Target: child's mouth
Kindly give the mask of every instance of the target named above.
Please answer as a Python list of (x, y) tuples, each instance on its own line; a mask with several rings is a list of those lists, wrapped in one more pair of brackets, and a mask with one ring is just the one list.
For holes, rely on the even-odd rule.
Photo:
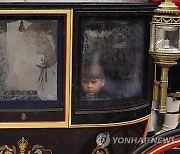
[(93, 91), (92, 90), (88, 90), (88, 94), (93, 94)]

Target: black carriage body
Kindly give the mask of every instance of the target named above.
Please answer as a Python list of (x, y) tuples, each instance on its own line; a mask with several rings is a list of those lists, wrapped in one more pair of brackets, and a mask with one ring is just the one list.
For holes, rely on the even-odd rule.
[[(45, 153), (51, 153), (55, 154), (62, 153), (84, 154), (101, 152), (114, 154), (123, 153), (130, 153), (137, 147), (136, 143), (131, 144), (127, 143), (121, 144), (118, 138), (125, 137), (134, 137), (140, 141), (146, 134), (148, 121), (151, 110), (153, 75), (153, 63), (149, 54), (150, 24), (153, 11), (157, 5), (151, 1), (145, 0), (131, 1), (120, 2), (83, 2), (31, 3), (0, 3), (0, 21), (6, 20), (5, 29), (1, 26), (0, 33), (6, 29), (7, 23), (26, 21), (31, 24), (37, 21), (41, 23), (46, 22), (57, 21), (57, 27), (57, 100), (47, 100), (43, 101), (38, 96), (37, 91), (26, 91), (26, 95), (33, 100), (23, 99), (24, 91), (11, 91), (7, 95), (12, 97), (8, 100), (3, 93), (0, 103), (0, 127), (5, 130), (0, 130), (1, 137), (4, 139), (0, 143), (6, 151), (6, 144), (13, 152), (13, 148), (20, 152), (21, 142), (26, 143), (25, 153), (32, 153), (39, 150)], [(81, 76), (83, 64), (89, 60), (91, 62), (94, 60), (92, 52), (98, 54), (100, 58), (95, 57), (103, 64), (106, 75), (106, 85), (103, 87), (108, 95), (107, 99), (84, 101), (81, 97)], [(111, 140), (105, 148), (99, 148), (97, 141), (99, 135), (105, 135)], [(0, 83), (4, 83), (3, 72), (6, 73), (4, 67), (10, 67), (2, 63), (0, 70), (3, 70), (0, 75), (1, 79)], [(11, 98), (18, 96), (20, 100), (12, 100)], [(16, 13), (12, 13), (14, 9)], [(97, 48), (99, 52), (96, 52)]]

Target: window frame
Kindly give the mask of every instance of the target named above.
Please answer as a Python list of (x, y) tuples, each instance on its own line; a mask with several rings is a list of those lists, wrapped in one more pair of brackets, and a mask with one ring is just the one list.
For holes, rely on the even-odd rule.
[[(0, 109), (0, 113), (2, 118), (0, 120), (0, 127), (3, 128), (51, 128), (68, 127), (69, 108), (70, 94), (70, 81), (71, 75), (70, 77), (71, 71), (70, 67), (71, 65), (71, 36), (72, 10), (70, 9), (62, 10), (64, 9), (47, 9), (43, 10), (39, 9), (35, 10), (29, 9), (28, 10), (24, 9), (24, 10), (15, 9), (13, 10), (0, 10), (0, 18), (3, 18), (3, 20), (16, 19), (20, 20), (26, 18), (24, 19), (32, 20), (37, 17), (40, 20), (42, 20), (41, 17), (45, 20), (51, 20), (51, 18), (55, 18), (59, 22), (61, 16), (63, 20), (62, 23), (63, 27), (63, 31), (57, 34), (63, 36), (62, 40), (60, 44), (63, 46), (61, 50), (58, 42), (57, 48), (58, 46), (57, 61), (58, 65), (57, 70), (57, 79), (60, 79), (61, 87), (58, 87), (60, 84), (57, 84), (57, 93), (60, 92), (63, 98), (60, 99), (59, 93), (58, 98), (56, 102), (57, 106), (50, 105), (50, 107), (45, 106), (41, 103), (40, 108), (35, 107), (34, 104), (30, 108), (26, 107), (18, 107), (18, 101), (14, 102), (14, 107), (9, 107), (9, 109), (7, 104), (3, 109)], [(63, 104), (60, 108), (61, 99)], [(63, 55), (63, 58), (59, 57)], [(9, 102), (6, 101), (2, 103)], [(13, 102), (12, 100), (10, 106)], [(50, 103), (52, 101), (47, 101)], [(60, 71), (59, 73), (59, 69), (61, 69)], [(16, 106), (17, 103), (17, 108)]]

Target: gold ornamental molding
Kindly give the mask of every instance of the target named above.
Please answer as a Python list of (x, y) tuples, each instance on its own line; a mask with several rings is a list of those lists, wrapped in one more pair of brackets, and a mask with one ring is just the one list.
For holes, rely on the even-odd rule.
[(176, 4), (171, 1), (173, 0), (164, 0), (166, 1), (162, 2), (161, 3), (155, 11), (157, 14), (160, 13), (167, 14), (165, 13), (172, 14), (178, 14), (179, 13), (178, 6), (174, 5)]
[[(154, 97), (155, 95), (157, 100), (157, 88), (159, 88), (160, 99), (159, 110), (158, 108), (159, 113), (165, 114), (166, 112), (166, 101), (167, 97), (168, 79), (168, 72), (169, 68), (178, 63), (176, 62), (180, 57), (180, 16), (177, 16), (180, 14), (180, 10), (178, 10), (178, 7), (171, 1), (173, 0), (165, 0), (165, 1), (161, 3), (155, 11), (154, 10), (155, 14), (152, 19), (151, 30), (151, 40), (149, 54), (153, 57), (155, 65), (159, 65), (161, 68), (161, 73), (160, 84), (159, 86), (155, 85), (155, 88)], [(155, 79), (156, 81), (156, 76)]]
[[(57, 16), (61, 15), (65, 16), (64, 25), (63, 23), (65, 31), (62, 32), (65, 33), (64, 48), (67, 50), (64, 50), (66, 56), (65, 63), (65, 84), (64, 89), (66, 89), (64, 95), (65, 98), (63, 104), (64, 102), (64, 118), (58, 121), (53, 121), (49, 120), (45, 121), (37, 119), (36, 118), (35, 121), (28, 120), (32, 118), (29, 118), (30, 114), (27, 114), (26, 111), (32, 110), (29, 108), (18, 108), (17, 111), (21, 113), (18, 115), (19, 120), (11, 122), (11, 118), (10, 121), (1, 121), (0, 123), (0, 127), (1, 129), (14, 128), (12, 129), (21, 128), (68, 128), (69, 126), (70, 107), (71, 101), (71, 80), (72, 68), (71, 70), (72, 64), (72, 36), (73, 26), (72, 28), (73, 22), (73, 10), (71, 9), (42, 9), (38, 10), (38, 9), (34, 10), (30, 10), (26, 9), (20, 10), (12, 9), (10, 10), (0, 10), (0, 14), (2, 17), (11, 16), (13, 19), (24, 18), (24, 16), (29, 16), (31, 17), (27, 17), (30, 19), (34, 19), (31, 16), (44, 16), (44, 17), (53, 15)], [(46, 108), (42, 107), (41, 109), (38, 109), (38, 112), (42, 110), (42, 111), (46, 111)], [(56, 107), (52, 109), (54, 110), (58, 110), (60, 109)], [(33, 112), (35, 111), (38, 108), (34, 107)], [(12, 109), (7, 109), (8, 113)], [(5, 111), (3, 110), (3, 112), (7, 112)], [(13, 112), (15, 111), (14, 109)]]
[(23, 137), (22, 138), (22, 139), (18, 141), (17, 145), (19, 146), (17, 147), (13, 145), (6, 145), (0, 146), (0, 154), (33, 154), (31, 153), (36, 154), (52, 154), (52, 151), (48, 149), (46, 149), (42, 146), (38, 144), (35, 145), (31, 147), (32, 146), (28, 146), (29, 144), (27, 140)]
[(163, 65), (167, 65), (169, 67), (176, 64), (178, 63), (174, 60), (177, 59), (180, 57), (180, 53), (175, 53), (175, 54), (171, 52), (172, 53), (166, 53), (162, 51), (162, 53), (156, 53), (158, 52), (151, 53), (151, 56), (155, 59), (155, 63), (158, 64)]
[(172, 16), (166, 16), (168, 15), (161, 16), (163, 15), (159, 16), (161, 15), (154, 15), (152, 19), (153, 23), (166, 24), (164, 23), (169, 24), (167, 23), (172, 24), (179, 24), (180, 22), (180, 18), (178, 17), (173, 17), (172, 19)]

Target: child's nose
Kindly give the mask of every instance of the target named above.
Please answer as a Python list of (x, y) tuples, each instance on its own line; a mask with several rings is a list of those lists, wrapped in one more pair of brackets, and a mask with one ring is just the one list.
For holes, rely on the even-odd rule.
[(90, 81), (88, 84), (88, 87), (92, 87), (92, 83)]

